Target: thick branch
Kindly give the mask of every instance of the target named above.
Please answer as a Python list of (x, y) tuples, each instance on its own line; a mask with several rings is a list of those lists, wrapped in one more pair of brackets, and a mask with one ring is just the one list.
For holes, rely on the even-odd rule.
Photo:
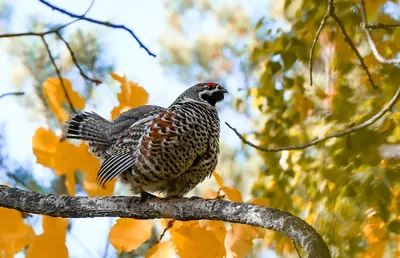
[(73, 18), (78, 18), (78, 19), (87, 21), (93, 23), (117, 29), (121, 29), (126, 31), (130, 33), (138, 43), (140, 47), (144, 49), (150, 56), (156, 57), (156, 55), (149, 50), (140, 40), (131, 29), (128, 28), (123, 25), (120, 25), (108, 22), (98, 20), (86, 17), (83, 15), (77, 15), (59, 7), (55, 6), (47, 1), (43, 0), (39, 0), (40, 2), (54, 10), (69, 16)]
[(167, 199), (152, 198), (140, 202), (139, 198), (122, 196), (105, 197), (59, 196), (51, 194), (47, 195), (5, 186), (0, 186), (0, 207), (15, 209), (25, 212), (59, 217), (78, 218), (103, 217), (117, 217), (143, 219), (170, 218), (183, 221), (207, 219), (238, 223), (261, 227), (281, 232), (293, 240), (304, 249), (308, 257), (319, 258), (331, 257), (327, 246), (319, 234), (303, 220), (289, 213), (270, 208), (244, 203), (238, 203), (216, 199), (210, 200), (199, 198)]
[(371, 34), (370, 30), (367, 28), (369, 27), (368, 22), (366, 16), (366, 14), (364, 0), (360, 0), (361, 11), (363, 24), (363, 27), (367, 37), (369, 45), (373, 53), (377, 60), (383, 63), (389, 64), (396, 63), (400, 63), (400, 59), (387, 59), (382, 56), (377, 49), (376, 45), (373, 40)]
[(372, 117), (364, 122), (358, 125), (349, 128), (343, 131), (335, 133), (330, 134), (322, 138), (319, 138), (307, 143), (298, 145), (289, 146), (273, 148), (266, 148), (255, 144), (245, 139), (245, 138), (236, 128), (232, 127), (229, 123), (225, 122), (228, 127), (242, 140), (242, 142), (258, 150), (266, 152), (277, 152), (285, 150), (295, 150), (304, 149), (308, 147), (312, 146), (329, 139), (334, 138), (345, 136), (363, 129), (375, 123), (379, 119), (384, 116), (384, 114), (391, 110), (400, 98), (400, 87), (399, 87), (392, 98), (382, 110), (381, 110)]

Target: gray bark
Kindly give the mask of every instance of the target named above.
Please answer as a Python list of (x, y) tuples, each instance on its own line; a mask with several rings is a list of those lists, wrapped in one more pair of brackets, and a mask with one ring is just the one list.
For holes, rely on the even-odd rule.
[(4, 207), (19, 210), (24, 212), (47, 215), (57, 217), (72, 218), (115, 217), (143, 219), (169, 218), (182, 221), (206, 219), (251, 225), (273, 230), (280, 232), (293, 240), (304, 249), (307, 257), (320, 258), (331, 257), (327, 246), (319, 234), (303, 220), (289, 213), (275, 209), (251, 204), (233, 202), (215, 199), (211, 200), (199, 198), (167, 199), (151, 198), (141, 202), (138, 197), (119, 196), (103, 197), (59, 196), (51, 194), (43, 194), (36, 192), (22, 190), (5, 186), (0, 186), (0, 207)]

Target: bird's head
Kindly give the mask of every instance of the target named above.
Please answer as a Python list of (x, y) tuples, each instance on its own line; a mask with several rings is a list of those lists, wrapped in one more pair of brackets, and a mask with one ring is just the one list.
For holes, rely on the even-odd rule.
[(197, 101), (204, 102), (209, 104), (214, 107), (216, 103), (223, 100), (224, 98), (224, 94), (228, 93), (228, 91), (221, 85), (217, 83), (209, 82), (202, 82), (204, 83), (199, 83), (191, 87), (184, 92), (178, 97), (177, 101), (180, 101), (190, 99)]

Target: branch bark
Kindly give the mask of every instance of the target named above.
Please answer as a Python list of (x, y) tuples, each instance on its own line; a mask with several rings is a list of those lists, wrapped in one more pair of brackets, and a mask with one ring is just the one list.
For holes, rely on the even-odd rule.
[(67, 218), (115, 217), (145, 219), (169, 218), (182, 221), (206, 219), (251, 225), (273, 230), (280, 232), (293, 240), (303, 248), (308, 257), (319, 258), (331, 257), (327, 245), (315, 230), (303, 220), (287, 212), (251, 204), (231, 202), (217, 199), (209, 200), (199, 198), (165, 199), (153, 198), (140, 202), (138, 197), (117, 196), (107, 197), (58, 196), (51, 194), (42, 194), (35, 192), (22, 190), (5, 186), (0, 186), (0, 207), (10, 208), (25, 212)]

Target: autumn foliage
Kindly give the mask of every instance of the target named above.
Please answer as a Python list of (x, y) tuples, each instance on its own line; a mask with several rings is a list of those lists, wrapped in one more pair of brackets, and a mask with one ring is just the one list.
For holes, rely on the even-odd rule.
[[(227, 86), (230, 93), (224, 109), (236, 115), (225, 119), (247, 139), (262, 148), (275, 148), (301, 145), (361, 124), (377, 114), (390, 102), (400, 84), (399, 61), (400, 43), (399, 5), (393, 0), (318, 0), (256, 1), (268, 4), (267, 8), (258, 10), (258, 5), (250, 1), (209, 1), (165, 0), (168, 27), (161, 38), (161, 52), (158, 58), (162, 67), (179, 82), (190, 85), (195, 81), (215, 80)], [(203, 182), (202, 188), (212, 181), (215, 187), (206, 188), (203, 198), (224, 198), (230, 201), (255, 203), (289, 212), (301, 218), (314, 227), (328, 245), (333, 257), (400, 257), (400, 105), (397, 103), (373, 124), (360, 130), (341, 137), (334, 137), (303, 149), (276, 152), (258, 151), (245, 144), (232, 147), (222, 139), (218, 170), (209, 181)], [(249, 226), (213, 221), (197, 221), (183, 222), (167, 220), (145, 221), (119, 218), (109, 230), (109, 243), (121, 254), (144, 248), (146, 257), (242, 257), (260, 254), (260, 250), (271, 249), (283, 257), (297, 255), (292, 241), (280, 233)], [(85, 90), (66, 79), (60, 80), (39, 65), (45, 62), (38, 59), (29, 69), (41, 75), (37, 89), (51, 122), (45, 127), (38, 128), (32, 138), (32, 144), (37, 163), (52, 170), (62, 182), (67, 195), (85, 194), (89, 196), (112, 195), (118, 185), (114, 180), (99, 188), (96, 184), (96, 175), (100, 162), (90, 154), (85, 143), (60, 139), (60, 125), (72, 113), (71, 104), (77, 111), (88, 110), (93, 84), (87, 83)], [(37, 236), (26, 220), (27, 214), (0, 208), (0, 257), (10, 257), (23, 250), (27, 256), (38, 257), (38, 249), (51, 238), (62, 255), (67, 256), (65, 237), (72, 220), (54, 219), (42, 216), (43, 233)], [(113, 119), (124, 111), (147, 103), (149, 98), (146, 88), (117, 74), (108, 75), (113, 69), (101, 69), (89, 75), (99, 75), (120, 85), (120, 91), (116, 97), (118, 104), (110, 110), (109, 118)], [(100, 57), (101, 48), (94, 45), (93, 35), (78, 33), (73, 35), (80, 63), (87, 62), (91, 53)], [(361, 6), (365, 12), (375, 50), (372, 49), (365, 30)], [(321, 23), (327, 15), (328, 3), (333, 3), (335, 14), (342, 26), (330, 15), (322, 28)], [(315, 42), (313, 57), (313, 83), (310, 77), (310, 49)], [(24, 63), (32, 59), (39, 50), (36, 45)], [(50, 248), (39, 257), (52, 257), (54, 249)], [(374, 52), (378, 52), (384, 59), (397, 62), (381, 62)], [(71, 67), (71, 58), (65, 61), (65, 67)], [(72, 80), (66, 68), (62, 75)], [(199, 25), (199, 29), (191, 29), (193, 24)], [(222, 132), (229, 129), (222, 124)]]

